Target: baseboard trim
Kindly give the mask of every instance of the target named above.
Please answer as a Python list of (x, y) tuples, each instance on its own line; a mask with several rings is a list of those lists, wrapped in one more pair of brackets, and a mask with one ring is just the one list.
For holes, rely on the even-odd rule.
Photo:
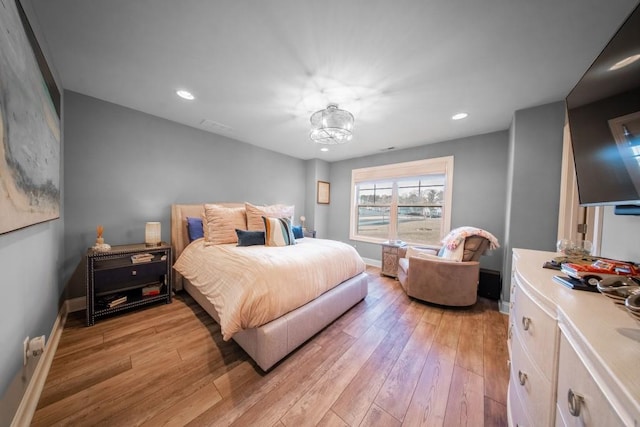
[(499, 302), (499, 311), (504, 314), (506, 314), (508, 315), (510, 311), (510, 305), (509, 301), (505, 301), (501, 299)]
[(68, 313), (67, 305), (65, 302), (61, 307), (54, 323), (43, 353), (37, 360), (37, 365), (22, 398), (10, 427), (15, 427), (30, 426), (34, 414), (47, 377), (62, 334)]
[(381, 268), (382, 265), (380, 260), (371, 259), (367, 258), (362, 258), (366, 265)]

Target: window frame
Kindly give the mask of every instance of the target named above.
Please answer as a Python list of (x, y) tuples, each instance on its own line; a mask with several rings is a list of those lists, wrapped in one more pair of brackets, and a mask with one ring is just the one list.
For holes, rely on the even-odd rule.
[[(449, 156), (377, 166), (352, 170), (350, 214), (349, 235), (350, 240), (379, 244), (391, 240), (397, 240), (398, 193), (396, 180), (434, 174), (444, 174), (445, 178), (441, 228), (440, 233), (442, 239), (450, 230), (451, 224), (451, 213), (453, 186), (454, 156)], [(390, 208), (389, 234), (386, 239), (364, 236), (357, 234), (357, 210), (359, 206), (357, 199), (356, 185), (367, 182), (382, 181), (393, 181), (392, 201)], [(410, 243), (425, 245), (419, 242), (405, 242)]]

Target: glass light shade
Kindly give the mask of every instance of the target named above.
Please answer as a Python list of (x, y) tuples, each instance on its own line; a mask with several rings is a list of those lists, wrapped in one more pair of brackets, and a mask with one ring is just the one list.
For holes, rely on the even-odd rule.
[(148, 246), (159, 246), (161, 243), (161, 222), (147, 222), (145, 226), (145, 244)]
[(334, 145), (349, 142), (352, 138), (352, 132), (354, 121), (353, 115), (348, 111), (339, 109), (336, 104), (329, 104), (326, 109), (318, 111), (312, 114), (310, 120), (312, 128), (310, 135), (311, 141), (321, 144), (329, 144)]

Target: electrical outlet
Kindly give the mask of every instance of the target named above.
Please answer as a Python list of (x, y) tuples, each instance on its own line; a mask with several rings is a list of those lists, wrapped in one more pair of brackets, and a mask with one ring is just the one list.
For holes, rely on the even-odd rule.
[(34, 357), (41, 355), (44, 351), (45, 343), (45, 335), (33, 338), (29, 341), (27, 357), (29, 358)]
[(29, 343), (29, 338), (28, 336), (24, 339), (23, 344), (23, 353), (22, 351), (23, 357), (23, 366), (26, 366), (27, 364), (27, 355)]

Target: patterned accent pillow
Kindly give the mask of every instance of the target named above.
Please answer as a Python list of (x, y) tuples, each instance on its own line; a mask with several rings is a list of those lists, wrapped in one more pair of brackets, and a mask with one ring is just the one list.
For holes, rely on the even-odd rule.
[(295, 240), (291, 228), (291, 221), (287, 218), (270, 218), (262, 216), (265, 228), (265, 246), (282, 246), (295, 245)]
[(246, 230), (246, 218), (245, 209), (242, 207), (231, 208), (213, 204), (204, 204), (204, 212), (203, 223), (205, 243), (206, 246), (229, 243), (237, 243), (237, 238), (236, 229)]
[(249, 231), (237, 229), (235, 229), (238, 239), (238, 246), (246, 246), (261, 245), (265, 245), (265, 232), (259, 231)]
[(292, 221), (294, 214), (294, 210), (295, 206), (290, 206), (279, 204), (267, 206), (255, 206), (245, 201), (245, 206), (247, 221), (247, 230), (256, 231), (265, 231), (264, 223), (262, 219), (263, 216), (271, 218), (288, 218)]
[(459, 245), (454, 249), (450, 249), (446, 246), (444, 246), (444, 250), (442, 256), (443, 260), (444, 259), (455, 261), (462, 261), (463, 257), (464, 249), (464, 245), (463, 244)]

